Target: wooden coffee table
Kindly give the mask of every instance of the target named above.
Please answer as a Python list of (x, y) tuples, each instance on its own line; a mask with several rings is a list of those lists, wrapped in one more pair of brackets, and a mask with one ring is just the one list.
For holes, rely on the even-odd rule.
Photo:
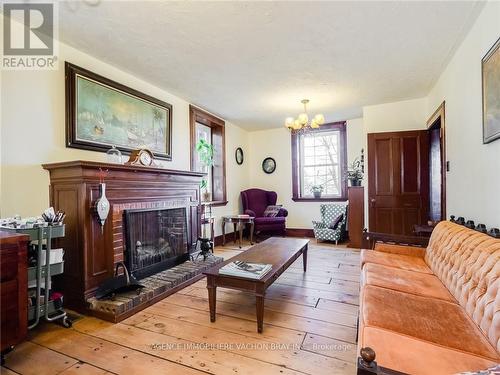
[[(265, 292), (270, 285), (301, 255), (303, 256), (303, 268), (305, 273), (307, 265), (307, 253), (309, 240), (292, 238), (282, 238), (272, 237), (254, 246), (242, 253), (218, 265), (211, 268), (204, 273), (207, 277), (207, 284), (210, 312), (210, 318), (211, 322), (215, 322), (216, 318), (216, 288), (221, 287), (253, 292), (256, 298), (257, 331), (261, 333), (263, 329), (264, 303)], [(272, 264), (272, 269), (261, 280), (255, 280), (239, 277), (219, 274), (219, 270), (222, 266), (234, 261), (243, 261), (253, 263), (257, 263)]]

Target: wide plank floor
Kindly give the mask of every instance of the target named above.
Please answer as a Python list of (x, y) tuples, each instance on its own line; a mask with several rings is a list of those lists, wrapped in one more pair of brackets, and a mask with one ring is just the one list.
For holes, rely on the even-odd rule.
[[(92, 317), (85, 317), (76, 321), (70, 330), (53, 324), (43, 323), (29, 334), (29, 339), (6, 356), (5, 366), (1, 368), (1, 374), (181, 374), (191, 375), (212, 374), (222, 375), (247, 374), (263, 375), (268, 374), (354, 374), (356, 357), (356, 327), (359, 298), (359, 252), (345, 247), (317, 243), (310, 240), (307, 273), (302, 273), (302, 258), (298, 259), (268, 290), (265, 303), (264, 332), (259, 335), (256, 330), (255, 303), (253, 296), (247, 293), (221, 288), (217, 290), (217, 321), (210, 324), (206, 285), (204, 279), (167, 298), (118, 324), (111, 324)], [(241, 253), (237, 246), (230, 244), (216, 249), (216, 255), (228, 258)]]

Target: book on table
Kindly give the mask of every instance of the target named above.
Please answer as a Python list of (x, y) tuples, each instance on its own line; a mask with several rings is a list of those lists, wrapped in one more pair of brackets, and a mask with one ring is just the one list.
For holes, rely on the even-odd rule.
[(253, 279), (260, 279), (272, 269), (272, 264), (251, 263), (240, 261), (236, 261), (227, 264), (219, 269), (219, 273), (225, 275), (235, 276)]

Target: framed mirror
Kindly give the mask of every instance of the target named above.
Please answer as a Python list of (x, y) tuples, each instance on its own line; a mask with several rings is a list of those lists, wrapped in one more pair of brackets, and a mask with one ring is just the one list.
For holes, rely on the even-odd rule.
[(243, 151), (241, 147), (238, 147), (235, 152), (235, 158), (236, 162), (238, 165), (242, 165), (244, 160), (244, 155)]
[(262, 163), (262, 168), (265, 173), (270, 174), (274, 172), (276, 168), (276, 162), (273, 158), (269, 157), (268, 157), (264, 159)]

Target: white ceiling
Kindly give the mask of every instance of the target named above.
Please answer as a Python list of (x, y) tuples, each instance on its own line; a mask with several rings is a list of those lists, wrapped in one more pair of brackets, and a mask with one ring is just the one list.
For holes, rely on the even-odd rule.
[(252, 130), (283, 126), (284, 117), (297, 115), (301, 110), (300, 100), (308, 97), (311, 101), (309, 108), (311, 113), (322, 112), (328, 122), (362, 116), (362, 106), (425, 96), (444, 68), (451, 55), (470, 27), (484, 4), (476, 1), (384, 2), (171, 2), (146, 1), (118, 2), (88, 0), (84, 2), (61, 3), (60, 8), (60, 37), (62, 41), (154, 84), (247, 129)]

